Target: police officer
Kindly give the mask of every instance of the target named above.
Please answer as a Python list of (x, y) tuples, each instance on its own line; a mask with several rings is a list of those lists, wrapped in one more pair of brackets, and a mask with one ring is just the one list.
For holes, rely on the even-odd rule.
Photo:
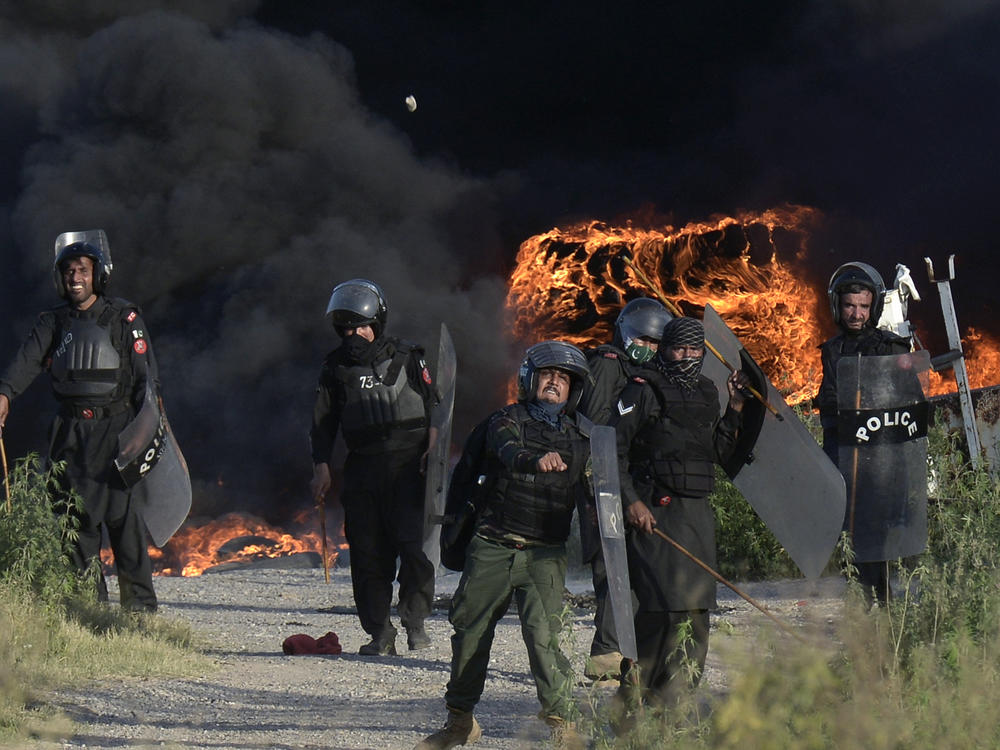
[[(824, 450), (834, 463), (838, 465), (838, 410), (837, 363), (845, 356), (875, 356), (907, 353), (911, 350), (909, 341), (876, 326), (882, 312), (886, 288), (881, 275), (870, 265), (859, 262), (850, 262), (839, 267), (832, 275), (828, 287), (828, 295), (833, 319), (840, 329), (839, 333), (820, 346), (823, 377), (814, 404), (820, 411)], [(885, 604), (891, 596), (887, 564), (883, 561), (855, 563), (859, 581), (870, 600), (873, 589), (878, 602)], [(845, 517), (845, 531), (849, 521)]]
[[(672, 317), (662, 304), (650, 298), (638, 298), (627, 303), (616, 319), (612, 343), (599, 346), (587, 353), (590, 376), (582, 396), (579, 410), (596, 424), (606, 425), (616, 407), (618, 397), (633, 375), (639, 374), (655, 355), (664, 326)], [(582, 508), (579, 514), (583, 560), (591, 565), (597, 607), (594, 620), (595, 631), (584, 673), (591, 680), (618, 679), (622, 656), (620, 652), (611, 609), (607, 604), (608, 587), (607, 576), (597, 525), (587, 518)]]
[[(714, 513), (707, 499), (714, 486), (714, 464), (727, 460), (737, 441), (748, 378), (739, 370), (728, 379), (729, 405), (720, 420), (718, 389), (701, 371), (705, 353), (704, 330), (701, 322), (690, 318), (673, 318), (664, 328), (653, 367), (634, 377), (622, 393), (609, 423), (617, 429), (621, 475), (623, 511), (631, 528), (627, 541), (631, 584), (639, 603), (634, 617), (643, 700), (651, 704), (671, 706), (689, 685), (697, 685), (708, 652), (709, 609), (715, 606), (715, 578), (652, 532), (657, 526), (710, 567), (716, 568)], [(698, 667), (689, 684), (681, 671), (685, 659)], [(690, 621), (691, 641), (678, 638), (686, 621)]]
[(557, 645), (567, 560), (566, 545), (579, 486), (589, 484), (589, 421), (575, 413), (588, 372), (585, 355), (572, 344), (547, 340), (528, 348), (518, 374), (518, 401), (500, 410), (489, 422), (486, 439), (488, 460), (486, 497), (476, 532), (469, 546), (463, 574), (452, 603), (450, 619), (453, 626), (451, 675), (445, 695), (448, 717), (444, 728), (417, 745), (417, 750), (439, 750), (477, 741), (482, 732), (472, 713), (483, 692), (496, 622), (515, 598), (533, 675), (542, 709), (540, 715), (552, 728), (555, 741), (566, 748), (584, 745), (571, 721), (572, 675), (570, 665)]
[[(78, 569), (85, 570), (99, 555), (102, 535), (101, 526), (106, 525), (118, 575), (121, 605), (124, 609), (155, 611), (157, 606), (145, 528), (137, 498), (125, 484), (113, 464), (118, 452), (118, 436), (142, 406), (148, 381), (157, 382), (157, 371), (146, 326), (137, 307), (128, 301), (105, 296), (112, 269), (110, 253), (103, 230), (64, 233), (57, 238), (53, 275), (57, 292), (68, 303), (43, 313), (0, 381), (0, 428), (6, 420), (11, 403), (41, 372), (48, 370), (59, 408), (50, 431), (49, 461), (65, 461), (66, 471), (59, 479), (63, 493), (74, 489), (83, 499), (79, 530), (71, 556)], [(98, 600), (108, 600), (105, 579), (99, 575)]]
[(325, 313), (343, 341), (325, 359), (320, 374), (311, 432), (314, 471), (311, 487), (314, 498), (320, 503), (331, 487), (330, 460), (337, 431), (341, 431), (348, 449), (341, 500), (345, 516), (345, 532), (350, 549), (353, 591), (361, 625), (372, 640), (359, 648), (361, 655), (395, 655), (396, 628), (390, 623), (390, 607), (398, 561), (398, 610), (410, 651), (431, 645), (423, 624), (432, 606), (435, 570), (423, 551), (424, 473), (427, 452), (437, 434), (428, 417), (438, 399), (420, 346), (385, 335), (387, 309), (384, 292), (375, 282), (356, 278), (335, 286)]

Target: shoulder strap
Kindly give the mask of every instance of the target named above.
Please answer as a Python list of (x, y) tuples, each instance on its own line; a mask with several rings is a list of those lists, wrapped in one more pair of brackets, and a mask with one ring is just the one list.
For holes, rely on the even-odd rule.
[(643, 376), (631, 375), (629, 382), (639, 384), (645, 383), (649, 386), (655, 397), (661, 410), (664, 409), (666, 401), (663, 391), (668, 386), (665, 376), (650, 367), (643, 371)]
[(578, 430), (584, 437), (589, 439), (591, 434), (591, 430), (594, 425), (590, 419), (581, 413), (577, 412), (575, 415), (575, 423)]
[(390, 339), (395, 347), (395, 352), (385, 376), (383, 382), (390, 385), (395, 383), (398, 377), (400, 370), (404, 367), (406, 360), (414, 346), (413, 344), (399, 339)]
[(54, 352), (59, 346), (67, 328), (70, 315), (70, 308), (68, 304), (56, 308), (51, 311), (55, 321), (53, 338), (49, 349), (46, 353), (46, 359), (52, 358)]

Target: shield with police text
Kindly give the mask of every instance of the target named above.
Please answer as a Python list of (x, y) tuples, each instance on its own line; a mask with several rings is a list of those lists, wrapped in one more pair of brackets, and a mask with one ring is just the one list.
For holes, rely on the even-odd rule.
[(456, 385), (457, 363), (454, 345), (447, 326), (442, 322), (440, 333), (438, 357), (436, 370), (437, 378), (436, 383), (441, 399), (431, 414), (431, 426), (437, 428), (437, 439), (429, 451), (427, 459), (424, 512), (423, 551), (437, 570), (440, 563), (440, 539), (441, 529), (440, 520), (444, 511), (448, 487), (452, 422)]
[(153, 541), (159, 548), (165, 544), (185, 520), (190, 509), (192, 500), (191, 484), (186, 463), (150, 382), (148, 382), (144, 403), (137, 415), (118, 435), (119, 453), (115, 460), (115, 466), (126, 485), (131, 488), (141, 507), (143, 519)]
[(844, 357), (837, 364), (838, 408), (838, 454), (840, 469), (847, 485), (847, 508), (844, 527), (852, 536), (855, 558), (859, 562), (885, 561), (918, 554), (925, 549), (927, 537), (927, 435), (929, 407), (926, 397), (926, 374), (931, 366), (926, 350), (898, 355)]

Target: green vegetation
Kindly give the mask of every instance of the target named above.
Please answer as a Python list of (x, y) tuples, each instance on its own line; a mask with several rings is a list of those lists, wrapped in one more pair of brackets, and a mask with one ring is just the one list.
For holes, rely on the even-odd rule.
[(60, 468), (42, 472), (37, 456), (29, 456), (12, 467), (10, 511), (0, 502), (0, 742), (19, 743), (31, 736), (54, 738), (68, 734), (69, 723), (43, 707), (36, 707), (36, 696), (49, 687), (78, 684), (93, 679), (193, 674), (204, 670), (208, 663), (191, 649), (191, 630), (184, 624), (149, 615), (130, 613), (94, 602), (96, 569), (80, 577), (63, 552), (76, 536), (74, 516), (63, 511), (81, 500), (77, 497), (55, 502), (54, 481)]
[[(701, 748), (743, 750), (750, 748), (815, 749), (856, 747), (870, 749), (1000, 747), (1000, 705), (993, 698), (1000, 674), (1000, 487), (985, 471), (975, 472), (962, 459), (954, 438), (936, 427), (930, 439), (933, 497), (929, 510), (929, 539), (926, 553), (896, 565), (894, 572), (896, 596), (888, 608), (867, 610), (859, 590), (849, 596), (836, 623), (822, 622), (801, 630), (806, 644), (768, 628), (748, 643), (717, 630), (711, 645), (726, 664), (729, 681), (724, 695), (713, 696), (702, 686), (672, 711), (643, 713), (630, 732), (616, 736), (610, 727), (616, 720), (614, 703), (598, 706), (590, 728), (598, 748)], [(716, 499), (720, 523), (720, 560), (729, 557), (729, 573), (762, 576), (786, 574), (787, 564), (775, 550), (768, 533), (740, 510), (724, 485)], [(849, 551), (842, 547), (832, 571), (849, 567)]]

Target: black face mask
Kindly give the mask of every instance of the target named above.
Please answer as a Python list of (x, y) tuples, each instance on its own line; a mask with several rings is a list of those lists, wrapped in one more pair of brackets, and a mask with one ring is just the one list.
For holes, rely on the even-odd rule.
[(352, 362), (358, 364), (369, 364), (375, 352), (375, 343), (369, 341), (356, 333), (343, 338), (342, 345), (348, 359)]

